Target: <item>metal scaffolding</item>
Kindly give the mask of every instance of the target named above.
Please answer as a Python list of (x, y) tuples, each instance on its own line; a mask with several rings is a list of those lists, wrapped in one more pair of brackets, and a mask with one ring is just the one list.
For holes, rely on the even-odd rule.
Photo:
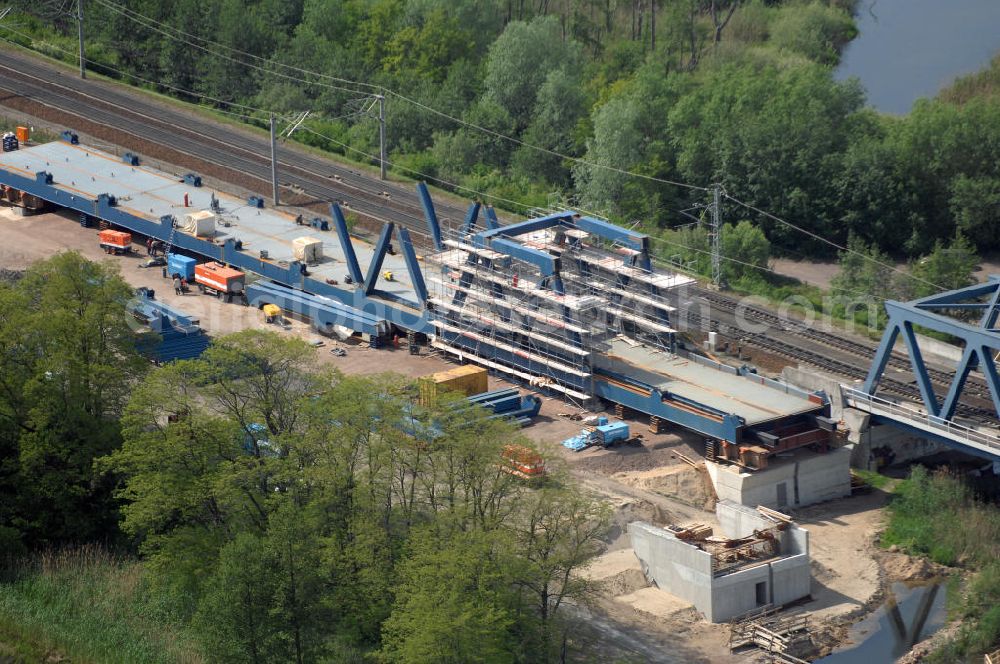
[(575, 227), (570, 211), (560, 224), (507, 235), (486, 244), (474, 230), (474, 214), (470, 209), (471, 220), (458, 229), (441, 229), (441, 251), (425, 256), (425, 261), (440, 268), (438, 275), (428, 275), (430, 322), (439, 330), (435, 343), (439, 348), (529, 380), (533, 384), (550, 386), (582, 401), (593, 396), (594, 355), (608, 352), (614, 339), (651, 346), (671, 355), (674, 350), (674, 332), (668, 317), (673, 308), (665, 300), (664, 291), (690, 282), (689, 278), (636, 266), (641, 251)]

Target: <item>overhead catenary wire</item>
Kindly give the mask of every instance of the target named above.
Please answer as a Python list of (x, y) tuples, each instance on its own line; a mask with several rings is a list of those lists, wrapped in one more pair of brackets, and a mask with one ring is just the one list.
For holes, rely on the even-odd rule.
[[(394, 162), (390, 160), (388, 163), (392, 168), (412, 174), (431, 182), (468, 192), (483, 199), (492, 199), (512, 204), (527, 210), (535, 207), (525, 202), (497, 196), (453, 183)], [(372, 160), (378, 159), (374, 155), (370, 154), (308, 127), (304, 125), (300, 130), (327, 140), (345, 149)], [(726, 262), (753, 269), (779, 277), (787, 276), (767, 267), (751, 263), (727, 256), (722, 254), (721, 259)], [(651, 240), (655, 243), (665, 243), (686, 250), (711, 256), (711, 251), (688, 246), (659, 236), (650, 235)], [(698, 274), (682, 268), (670, 262), (664, 262), (658, 258), (654, 258), (659, 264), (668, 266), (672, 269), (678, 269), (694, 274)], [(867, 298), (870, 294), (850, 289), (839, 289), (847, 293)], [(596, 215), (596, 213), (587, 210), (575, 208), (582, 212)]]
[[(343, 84), (368, 87), (374, 92), (365, 92), (336, 85), (301, 78), (249, 63), (211, 49), (188, 38), (188, 33), (107, 0), (94, 0), (99, 4), (166, 37), (182, 42), (207, 53), (256, 70), (308, 85), (314, 85), (359, 95), (371, 95), (378, 91), (420, 108), (450, 121), (511, 143), (581, 165), (672, 186), (700, 191), (708, 191), (705, 187), (635, 172), (569, 155), (533, 144), (459, 118), (383, 86), (340, 78), (335, 79)], [(292, 69), (303, 74), (320, 78), (335, 78), (315, 71), (290, 66), (211, 41), (191, 36), (192, 38), (265, 63)]]
[[(120, 70), (110, 65), (92, 60), (87, 60), (92, 64), (125, 77), (134, 79), (152, 85), (159, 86), (194, 97), (235, 108), (239, 108), (249, 111), (266, 115), (273, 111), (229, 101), (221, 100), (202, 93), (189, 90), (167, 83), (146, 78)], [(219, 108), (212, 108), (212, 112), (218, 112), (235, 117), (244, 118), (250, 117), (248, 113), (240, 113)], [(0, 29), (30, 39), (31, 35), (14, 29), (0, 22)], [(28, 51), (32, 50), (16, 41), (0, 36), (0, 40)], [(67, 55), (76, 55), (73, 52), (54, 44), (48, 46)], [(286, 120), (292, 119), (288, 115), (275, 113), (276, 117)]]
[[(276, 66), (307, 75), (382, 92), (450, 121), (511, 143), (582, 165), (605, 170), (627, 176), (698, 191), (709, 191), (710, 188), (634, 172), (568, 155), (523, 141), (519, 139), (461, 119), (388, 88), (365, 82), (346, 79), (282, 63), (191, 34), (141, 13), (108, 0), (93, 0), (99, 4), (118, 14), (168, 38), (184, 43), (211, 55), (269, 74), (308, 85), (316, 85), (360, 96), (370, 96), (375, 93), (305, 79), (272, 70)], [(726, 199), (844, 252), (853, 254), (909, 278), (939, 289), (944, 287), (839, 244), (725, 193)], [(220, 104), (265, 113), (269, 111), (230, 101), (222, 100), (165, 83), (144, 78), (101, 63), (94, 63), (118, 74)], [(248, 63), (211, 49), (192, 40), (196, 40), (269, 65), (271, 69)], [(374, 157), (352, 147), (325, 136), (329, 140), (370, 158)], [(443, 181), (396, 164), (394, 168), (401, 168), (439, 182)], [(31, 36), (0, 24), (6, 30), (31, 39)], [(472, 192), (469, 188), (453, 183), (445, 183), (450, 186)], [(498, 200), (520, 204), (515, 201), (494, 197)], [(57, 50), (70, 53), (65, 49), (56, 46)], [(241, 114), (229, 112), (230, 114), (241, 118)], [(15, 41), (4, 40), (19, 46)]]
[(911, 279), (916, 280), (940, 290), (946, 290), (946, 288), (911, 273), (901, 270), (895, 266), (839, 244), (766, 211), (752, 205), (739, 200), (732, 196), (724, 193), (724, 197), (743, 207), (828, 245), (846, 253), (855, 255)]
[(311, 75), (341, 83), (366, 87), (376, 90), (382, 90), (381, 86), (364, 82), (351, 80), (316, 71), (309, 70), (244, 51), (228, 45), (193, 34), (157, 20), (147, 15), (109, 0), (97, 0), (111, 9), (112, 5), (119, 10), (126, 12), (142, 19), (173, 31), (186, 37), (221, 48), (232, 53), (245, 56), (255, 60), (307, 75)]
[[(179, 35), (166, 31), (163, 27), (173, 29), (172, 27), (161, 22), (132, 15), (128, 9), (104, 0), (93, 0), (96, 2), (114, 12), (166, 37), (193, 47), (213, 56), (219, 57), (239, 65), (247, 67), (289, 80), (310, 85), (320, 85), (327, 88), (344, 92), (359, 96), (370, 96), (375, 93), (364, 92), (354, 89), (327, 83), (318, 83), (252, 64), (213, 50)], [(274, 64), (273, 60), (266, 60), (270, 64)], [(240, 51), (241, 54), (250, 55)]]

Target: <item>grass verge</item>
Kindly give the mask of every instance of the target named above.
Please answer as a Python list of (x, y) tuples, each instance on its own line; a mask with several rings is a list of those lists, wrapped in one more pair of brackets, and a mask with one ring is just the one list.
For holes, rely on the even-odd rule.
[(63, 657), (75, 662), (196, 663), (202, 660), (193, 640), (166, 618), (168, 611), (151, 600), (143, 582), (141, 565), (135, 561), (120, 558), (95, 545), (54, 553), (42, 554), (8, 565), (0, 585), (0, 654), (16, 661), (61, 661)]
[(1000, 646), (1000, 509), (979, 499), (961, 479), (943, 472), (930, 473), (917, 465), (909, 478), (898, 485), (889, 508), (890, 518), (889, 525), (881, 540), (884, 546), (896, 545), (911, 554), (926, 556), (938, 563), (964, 569), (969, 572), (955, 600), (951, 602), (951, 618), (963, 621), (959, 631), (930, 656), (927, 661), (941, 664), (968, 661), (982, 661), (982, 655)]

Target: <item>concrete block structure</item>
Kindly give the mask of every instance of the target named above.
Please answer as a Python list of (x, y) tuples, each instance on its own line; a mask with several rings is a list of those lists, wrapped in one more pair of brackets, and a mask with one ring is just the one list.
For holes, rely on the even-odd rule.
[(766, 469), (752, 471), (736, 465), (707, 462), (706, 466), (719, 499), (752, 506), (761, 505), (776, 509), (804, 506), (850, 495), (851, 482), (850, 469), (852, 446), (844, 446), (825, 453), (797, 450), (786, 458), (775, 458)]
[(662, 590), (691, 603), (712, 622), (722, 622), (764, 606), (780, 606), (809, 595), (811, 582), (808, 533), (794, 524), (769, 518), (752, 508), (724, 500), (717, 503), (717, 514), (723, 536), (691, 535), (691, 530), (674, 527), (667, 529), (656, 527), (644, 522), (634, 522), (627, 526), (632, 545), (646, 576)]

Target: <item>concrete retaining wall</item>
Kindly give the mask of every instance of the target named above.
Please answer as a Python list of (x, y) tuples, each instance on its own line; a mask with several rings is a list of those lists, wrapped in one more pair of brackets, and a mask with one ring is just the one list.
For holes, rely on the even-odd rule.
[(876, 470), (876, 462), (872, 452), (873, 448), (888, 446), (895, 454), (893, 463), (909, 461), (934, 454), (949, 449), (945, 444), (914, 433), (909, 430), (885, 424), (872, 424), (870, 416), (862, 411), (849, 408), (844, 411), (851, 430), (849, 440), (858, 440), (850, 462), (853, 467), (870, 470)]
[[(628, 530), (633, 548), (647, 577), (662, 590), (691, 603), (712, 622), (722, 622), (752, 610), (763, 604), (784, 604), (809, 595), (811, 579), (808, 550), (808, 533), (794, 525), (782, 532), (780, 553), (784, 557), (716, 577), (712, 572), (711, 555), (694, 546), (679, 540), (670, 532), (643, 522), (629, 523)], [(716, 505), (723, 536), (735, 538), (750, 535), (755, 530), (772, 527), (774, 523), (760, 515), (756, 510), (724, 500)]]
[(668, 531), (644, 522), (634, 522), (627, 525), (633, 549), (642, 564), (645, 575), (661, 589), (689, 602), (707, 616), (711, 614), (712, 563), (710, 554), (679, 540)]
[(771, 600), (774, 605), (782, 605), (797, 600), (810, 594), (811, 576), (809, 557), (807, 553), (802, 553), (785, 558), (770, 563), (772, 596)]
[(754, 507), (761, 505), (777, 509), (803, 506), (850, 495), (850, 465), (852, 448), (841, 447), (824, 454), (797, 455), (791, 459), (780, 460), (767, 469), (749, 472), (736, 466), (711, 463), (706, 464), (719, 498)]
[(733, 539), (751, 536), (755, 530), (760, 530), (772, 527), (774, 522), (762, 516), (754, 507), (750, 507), (728, 500), (719, 500), (716, 505), (716, 516), (720, 525), (721, 535)]
[(771, 566), (765, 563), (760, 565), (715, 578), (712, 587), (712, 603), (710, 612), (706, 612), (706, 617), (712, 622), (723, 622), (761, 606), (757, 601), (757, 583), (764, 583), (764, 604), (770, 603), (774, 588), (771, 576)]

